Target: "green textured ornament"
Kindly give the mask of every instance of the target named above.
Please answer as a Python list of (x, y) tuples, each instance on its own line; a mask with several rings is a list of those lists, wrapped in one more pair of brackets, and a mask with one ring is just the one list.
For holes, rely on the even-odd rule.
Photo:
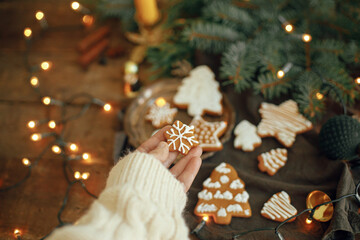
[(323, 126), (320, 132), (319, 139), (320, 148), (323, 152), (329, 159), (336, 160), (352, 160), (360, 155), (360, 124), (357, 120), (350, 117), (346, 115), (339, 115), (341, 116), (336, 116), (328, 120)]

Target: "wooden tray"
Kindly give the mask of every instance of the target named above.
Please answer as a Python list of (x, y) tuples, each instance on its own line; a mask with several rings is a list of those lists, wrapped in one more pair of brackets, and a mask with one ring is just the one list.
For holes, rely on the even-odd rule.
[[(169, 80), (164, 80), (151, 85), (145, 88), (139, 93), (138, 97), (134, 99), (127, 109), (124, 119), (124, 128), (129, 139), (129, 143), (136, 148), (143, 142), (149, 138), (156, 129), (152, 125), (151, 123), (145, 120), (145, 116), (147, 113), (150, 106), (154, 103), (157, 98), (162, 97), (172, 105), (172, 100), (177, 91), (178, 86), (181, 84), (181, 80), (173, 79)], [(233, 107), (225, 95), (223, 95), (223, 103), (224, 111), (223, 116), (217, 117), (206, 115), (202, 117), (208, 121), (226, 121), (228, 125), (226, 132), (220, 139), (223, 144), (231, 138), (232, 130), (235, 124), (235, 112)], [(187, 110), (178, 109), (178, 112), (174, 119), (179, 120), (186, 124), (190, 124), (192, 117), (187, 114)], [(208, 158), (217, 152), (203, 152), (202, 159)]]

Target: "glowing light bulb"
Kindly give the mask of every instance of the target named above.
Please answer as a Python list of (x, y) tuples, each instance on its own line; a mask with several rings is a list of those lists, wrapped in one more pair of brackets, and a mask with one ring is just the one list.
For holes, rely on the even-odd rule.
[(77, 10), (80, 8), (80, 4), (79, 3), (75, 1), (76, 2), (72, 2), (71, 4), (71, 8), (76, 11)]
[(45, 71), (49, 70), (51, 66), (51, 63), (47, 61), (45, 61), (40, 64), (41, 69), (43, 69)]
[(305, 222), (307, 223), (305, 224), (311, 224), (312, 223), (312, 219), (306, 218)]
[(82, 19), (83, 24), (88, 27), (90, 27), (95, 22), (95, 18), (93, 16), (89, 15), (84, 15)]
[(49, 97), (43, 97), (42, 100), (43, 104), (48, 105), (51, 103), (51, 98)]
[(288, 32), (289, 33), (293, 31), (293, 26), (291, 24), (287, 24), (285, 27), (286, 32)]
[(316, 93), (316, 97), (319, 101), (320, 100), (324, 98), (324, 95), (322, 93), (318, 92)]
[(88, 153), (84, 153), (83, 152), (82, 157), (84, 160), (89, 160), (90, 159), (90, 155)]
[(111, 105), (109, 104), (105, 104), (103, 107), (106, 112), (109, 112), (111, 109)]
[(82, 174), (81, 177), (84, 181), (85, 180), (89, 178), (90, 174), (89, 172), (86, 172)]
[(277, 73), (277, 77), (280, 79), (284, 77), (285, 74), (283, 70), (279, 70)]
[(36, 127), (36, 122), (32, 120), (28, 122), (27, 126), (32, 129)]
[(37, 133), (35, 133), (31, 135), (31, 140), (33, 141), (37, 141), (41, 140), (42, 136), (41, 138), (41, 134)]
[(166, 104), (166, 100), (162, 97), (160, 97), (156, 99), (155, 103), (158, 107), (162, 107)]
[(44, 18), (44, 13), (41, 11), (37, 11), (35, 15), (36, 19), (40, 21), (41, 20)]
[(32, 34), (32, 30), (29, 28), (25, 28), (24, 31), (24, 35), (26, 38), (30, 38)]
[(22, 161), (23, 165), (28, 166), (32, 165), (31, 164), (30, 160), (27, 158), (23, 158)]
[(76, 151), (78, 150), (78, 146), (75, 144), (73, 143), (69, 145), (70, 150), (75, 152)]
[(203, 219), (206, 223), (209, 219), (209, 217), (208, 216), (204, 216)]
[(311, 35), (307, 34), (303, 34), (302, 36), (302, 40), (305, 42), (310, 42), (312, 39)]
[(31, 76), (30, 83), (33, 87), (38, 87), (39, 85), (39, 81), (37, 77), (33, 76), (32, 78)]
[(53, 120), (49, 121), (48, 124), (49, 128), (54, 129), (56, 126), (56, 122)]
[(15, 237), (20, 237), (21, 235), (21, 230), (19, 229), (14, 229), (14, 232), (13, 233)]
[(56, 154), (60, 154), (61, 152), (61, 148), (59, 146), (55, 145), (52, 146), (52, 151)]
[(355, 83), (359, 85), (360, 85), (360, 77), (358, 77), (355, 79)]
[(81, 177), (81, 173), (78, 171), (77, 170), (74, 174), (74, 178), (76, 179), (80, 179)]

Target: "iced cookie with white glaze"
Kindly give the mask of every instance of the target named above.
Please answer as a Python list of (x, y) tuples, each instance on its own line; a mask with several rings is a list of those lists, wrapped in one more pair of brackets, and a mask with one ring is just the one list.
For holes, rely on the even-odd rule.
[(263, 153), (260, 155), (258, 157), (259, 164), (258, 165), (259, 170), (263, 172), (267, 172), (270, 176), (272, 176), (281, 168), (286, 164), (287, 160), (287, 149), (278, 148), (276, 149), (272, 149), (271, 151)]
[(145, 117), (146, 120), (150, 121), (155, 128), (160, 128), (164, 126), (172, 123), (174, 118), (178, 111), (176, 108), (171, 108), (169, 103), (164, 101), (165, 102), (157, 101), (156, 101), (151, 105), (147, 114)]
[(229, 164), (223, 162), (214, 169), (209, 177), (203, 183), (203, 190), (198, 193), (198, 201), (194, 211), (195, 215), (202, 217), (205, 216), (211, 216), (217, 224), (227, 225), (231, 223), (232, 217), (240, 217), (249, 218), (252, 214), (249, 202), (249, 195), (245, 188), (245, 183), (239, 177), (235, 169)]
[[(264, 205), (261, 211), (261, 215), (266, 218), (274, 221), (281, 222), (282, 222), (292, 216), (297, 214), (297, 210), (291, 203), (290, 197), (285, 191), (281, 191), (281, 192), (274, 194)], [(290, 223), (296, 219), (294, 218), (289, 221)]]
[(234, 141), (234, 146), (236, 149), (240, 149), (246, 152), (250, 152), (254, 150), (257, 147), (261, 145), (262, 141), (260, 137), (258, 135), (256, 126), (252, 124), (246, 120), (242, 120), (236, 127), (234, 131), (234, 133), (236, 137)]

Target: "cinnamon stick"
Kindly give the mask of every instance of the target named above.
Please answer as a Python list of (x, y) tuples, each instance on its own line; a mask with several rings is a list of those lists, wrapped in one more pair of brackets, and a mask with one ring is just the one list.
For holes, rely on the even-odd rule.
[(84, 39), (79, 42), (78, 46), (78, 50), (83, 53), (98, 42), (107, 36), (110, 32), (110, 28), (107, 26), (103, 26), (84, 38)]
[(89, 66), (89, 64), (98, 58), (102, 52), (104, 52), (107, 47), (109, 44), (109, 39), (103, 39), (89, 50), (89, 51), (81, 55), (78, 60), (79, 64), (85, 69)]

